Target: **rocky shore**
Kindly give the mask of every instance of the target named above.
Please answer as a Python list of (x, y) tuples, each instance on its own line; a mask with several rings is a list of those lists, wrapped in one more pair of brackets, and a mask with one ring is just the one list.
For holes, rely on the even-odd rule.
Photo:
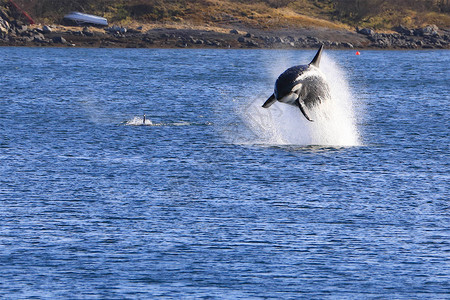
[(165, 27), (145, 29), (141, 26), (134, 28), (115, 26), (106, 28), (84, 27), (68, 27), (57, 25), (36, 25), (30, 26), (12, 18), (0, 9), (0, 46), (29, 46), (52, 47), (87, 47), (120, 48), (253, 48), (276, 49), (292, 49), (315, 48), (322, 44), (332, 49), (450, 49), (450, 31), (437, 28), (433, 25), (412, 29), (400, 26), (390, 33), (380, 33), (368, 28), (358, 29), (354, 31), (318, 28), (285, 29), (272, 31), (252, 29), (231, 29), (219, 28), (209, 29), (177, 28)]

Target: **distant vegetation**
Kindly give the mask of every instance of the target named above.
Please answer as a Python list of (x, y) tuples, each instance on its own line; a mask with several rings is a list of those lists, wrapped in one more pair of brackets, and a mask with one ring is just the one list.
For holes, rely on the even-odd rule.
[(174, 22), (195, 24), (238, 25), (269, 29), (268, 28), (300, 26), (335, 26), (350, 26), (371, 27), (377, 29), (387, 29), (400, 25), (411, 27), (417, 27), (426, 24), (435, 24), (441, 27), (450, 28), (450, 0), (228, 0), (222, 1), (216, 0), (79, 0), (14, 0), (35, 18), (43, 22), (58, 22), (63, 15), (71, 11), (79, 11), (101, 15), (108, 18), (111, 22), (122, 23), (135, 21), (142, 22)]
[(450, 26), (450, 0), (334, 0), (337, 18), (343, 22), (354, 25), (364, 25), (376, 28), (383, 28), (401, 25), (410, 26), (420, 26), (427, 23), (439, 23), (440, 26), (446, 27)]

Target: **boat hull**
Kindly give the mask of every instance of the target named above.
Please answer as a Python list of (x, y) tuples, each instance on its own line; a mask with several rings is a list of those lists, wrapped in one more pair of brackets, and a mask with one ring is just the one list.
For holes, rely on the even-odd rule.
[(78, 25), (90, 24), (100, 26), (108, 26), (108, 24), (107, 19), (102, 17), (76, 12), (72, 12), (64, 16), (64, 20), (66, 23), (70, 23)]

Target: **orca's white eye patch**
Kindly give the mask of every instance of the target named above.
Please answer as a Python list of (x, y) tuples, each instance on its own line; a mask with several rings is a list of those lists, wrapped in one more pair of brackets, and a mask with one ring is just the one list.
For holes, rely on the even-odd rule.
[(279, 100), (280, 102), (285, 103), (291, 104), (295, 102), (297, 100), (298, 96), (296, 93), (292, 93), (292, 92), (288, 94)]
[(296, 91), (301, 89), (303, 84), (301, 83), (297, 84), (292, 88), (293, 93), (294, 92), (296, 92)]

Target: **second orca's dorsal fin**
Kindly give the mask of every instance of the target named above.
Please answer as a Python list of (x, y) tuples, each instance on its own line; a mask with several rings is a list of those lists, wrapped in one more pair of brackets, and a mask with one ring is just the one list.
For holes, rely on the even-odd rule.
[(321, 56), (323, 48), (323, 44), (322, 44), (317, 52), (315, 56), (309, 65), (312, 65), (316, 67), (319, 67)]

